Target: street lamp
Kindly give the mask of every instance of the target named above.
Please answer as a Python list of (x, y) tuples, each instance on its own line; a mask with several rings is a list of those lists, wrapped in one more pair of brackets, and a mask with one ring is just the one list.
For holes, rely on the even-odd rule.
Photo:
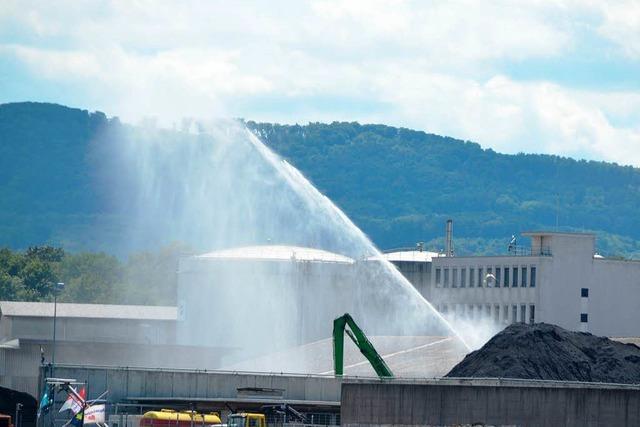
[(61, 281), (55, 285), (53, 290), (54, 294), (54, 306), (53, 329), (53, 337), (52, 356), (51, 373), (51, 377), (54, 377), (55, 361), (56, 339), (56, 331), (57, 309), (57, 298), (58, 292), (63, 290), (65, 285)]

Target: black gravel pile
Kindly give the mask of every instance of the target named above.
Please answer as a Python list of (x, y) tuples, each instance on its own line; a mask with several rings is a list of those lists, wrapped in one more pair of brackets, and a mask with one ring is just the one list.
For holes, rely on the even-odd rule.
[(480, 349), (469, 354), (445, 376), (449, 377), (506, 378), (621, 383), (640, 384), (640, 347), (633, 344), (625, 344), (587, 333), (571, 332), (557, 326), (543, 323), (531, 325), (517, 323), (511, 325), (496, 335)]

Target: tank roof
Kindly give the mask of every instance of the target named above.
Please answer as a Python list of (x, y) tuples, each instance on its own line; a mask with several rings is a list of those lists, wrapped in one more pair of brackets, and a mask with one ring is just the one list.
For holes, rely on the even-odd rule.
[[(388, 261), (393, 262), (431, 262), (432, 258), (436, 258), (440, 256), (440, 254), (436, 252), (427, 251), (411, 250), (402, 250), (398, 251), (387, 252), (382, 254), (382, 258)], [(376, 255), (368, 259), (376, 259), (380, 256)]]
[(262, 246), (253, 246), (225, 249), (211, 252), (196, 256), (199, 259), (251, 259), (274, 260), (293, 260), (304, 261), (327, 262), (346, 263), (353, 264), (354, 260), (352, 258), (339, 254), (319, 249), (303, 247), (283, 245), (264, 245)]

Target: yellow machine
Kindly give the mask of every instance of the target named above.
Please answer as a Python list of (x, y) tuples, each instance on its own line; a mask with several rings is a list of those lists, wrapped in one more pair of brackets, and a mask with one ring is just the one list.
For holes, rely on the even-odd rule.
[(159, 411), (150, 411), (145, 413), (140, 421), (140, 427), (197, 427), (219, 425), (221, 424), (221, 420), (218, 414), (214, 413), (208, 414), (201, 414), (194, 411), (178, 411), (167, 409), (163, 409)]
[(227, 423), (227, 427), (266, 427), (265, 415), (257, 413), (237, 413), (229, 415)]

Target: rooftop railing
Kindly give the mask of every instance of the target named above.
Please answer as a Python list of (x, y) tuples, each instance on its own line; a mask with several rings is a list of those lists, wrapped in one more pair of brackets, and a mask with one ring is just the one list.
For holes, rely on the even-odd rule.
[(514, 256), (553, 256), (550, 247), (546, 246), (529, 246), (509, 245), (508, 250), (508, 254)]

